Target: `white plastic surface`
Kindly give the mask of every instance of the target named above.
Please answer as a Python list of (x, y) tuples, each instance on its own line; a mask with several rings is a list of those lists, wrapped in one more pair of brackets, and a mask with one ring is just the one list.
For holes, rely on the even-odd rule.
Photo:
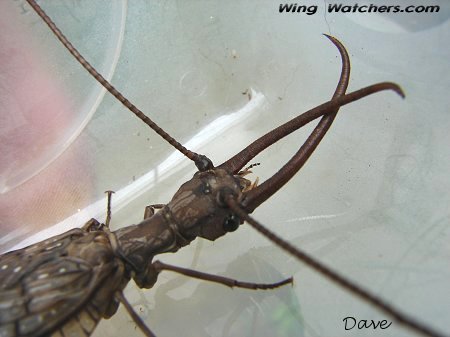
[[(338, 51), (321, 33), (329, 33), (340, 39), (348, 49), (353, 64), (349, 91), (381, 81), (394, 81), (403, 87), (407, 96), (404, 101), (391, 92), (378, 94), (342, 108), (330, 132), (301, 172), (280, 192), (254, 212), (254, 217), (284, 238), (417, 319), (443, 332), (450, 331), (449, 270), (450, 206), (449, 149), (450, 29), (448, 4), (442, 0), (440, 14), (325, 14), (326, 4), (320, 0), (301, 3), (319, 6), (315, 15), (297, 13), (279, 14), (277, 1), (151, 1), (113, 2), (127, 17), (121, 21), (116, 11), (107, 25), (97, 17), (110, 11), (89, 12), (87, 17), (78, 15), (89, 2), (65, 2), (56, 9), (44, 1), (42, 5), (65, 34), (83, 31), (74, 44), (90, 61), (110, 47), (109, 42), (119, 29), (124, 31), (123, 44), (112, 82), (119, 90), (168, 132), (195, 151), (206, 154), (218, 165), (257, 137), (290, 118), (331, 98), (341, 68)], [(371, 320), (391, 319), (328, 282), (246, 226), (213, 243), (200, 240), (174, 254), (159, 257), (166, 262), (252, 282), (274, 282), (293, 275), (295, 286), (272, 291), (231, 290), (217, 285), (193, 280), (164, 272), (153, 289), (141, 291), (131, 281), (124, 294), (157, 336), (411, 336), (411, 332), (394, 324), (386, 330), (344, 330), (342, 319), (348, 316)], [(114, 190), (113, 228), (117, 228), (141, 221), (144, 205), (167, 202), (183, 181), (193, 175), (195, 165), (173, 153), (173, 149), (107, 94), (85, 128), (58, 158), (31, 179), (0, 196), (1, 249), (27, 244), (82, 224), (92, 216), (103, 220), (106, 201), (102, 191)], [(51, 45), (42, 49), (51, 64), (57, 60), (68, 70), (47, 70), (56, 78), (63, 78), (58, 86), (80, 110), (98, 86), (67, 54), (25, 4), (25, 12), (17, 24), (31, 25), (35, 34)], [(262, 181), (271, 175), (296, 151), (311, 129), (312, 125), (277, 144), (253, 160), (262, 164), (253, 170)], [(112, 319), (102, 321), (93, 336), (142, 336), (122, 307)], [(99, 64), (112, 55), (101, 54)], [(98, 21), (103, 35), (96, 35)]]
[[(0, 166), (0, 193), (5, 194), (24, 183), (52, 163), (78, 136), (90, 119), (103, 98), (105, 90), (94, 83), (86, 83), (84, 74), (77, 74), (76, 70), (66, 67), (68, 54), (57, 45), (54, 37), (46, 34), (45, 27), (39, 26), (41, 20), (30, 14), (23, 3), (1, 2), (0, 13), (2, 24), (0, 36), (3, 51), (2, 55), (0, 84), (3, 89), (0, 97), (2, 102), (1, 126), (0, 130), (2, 162)], [(123, 34), (126, 12), (125, 2), (116, 1), (111, 3), (87, 2), (80, 6), (54, 6), (52, 14), (57, 17), (70, 10), (70, 14), (66, 18), (67, 24), (74, 28), (70, 31), (72, 44), (85, 40), (87, 35), (91, 40), (91, 48), (96, 45), (96, 41), (102, 40), (102, 48), (97, 48), (91, 57), (91, 61), (109, 80), (115, 69), (122, 45)], [(87, 24), (95, 19), (95, 25), (80, 24), (81, 19)], [(56, 50), (52, 57), (48, 57), (48, 50)]]

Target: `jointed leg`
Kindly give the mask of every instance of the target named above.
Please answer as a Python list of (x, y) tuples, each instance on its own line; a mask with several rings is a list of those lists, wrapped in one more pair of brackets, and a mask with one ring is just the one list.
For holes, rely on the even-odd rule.
[(123, 293), (121, 292), (117, 292), (115, 296), (124, 306), (131, 317), (135, 323), (140, 329), (144, 334), (145, 336), (150, 337), (156, 337), (155, 335), (146, 325), (134, 310), (130, 304), (123, 295)]
[(105, 223), (105, 225), (108, 229), (109, 227), (110, 222), (111, 218), (111, 206), (112, 194), (116, 192), (109, 190), (104, 192), (107, 194), (107, 213)]
[(154, 261), (153, 265), (156, 271), (168, 270), (191, 277), (208, 281), (221, 284), (227, 286), (231, 288), (235, 287), (255, 290), (260, 289), (273, 289), (288, 284), (293, 284), (293, 277), (274, 283), (265, 284), (257, 283), (242, 282), (237, 280), (217, 275), (200, 272), (194, 270), (166, 264), (160, 261)]

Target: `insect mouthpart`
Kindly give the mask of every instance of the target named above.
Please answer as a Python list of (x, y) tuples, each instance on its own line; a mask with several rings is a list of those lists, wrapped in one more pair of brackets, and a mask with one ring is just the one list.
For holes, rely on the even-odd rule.
[(239, 182), (241, 189), (242, 192), (246, 192), (258, 187), (259, 177), (256, 177), (256, 178), (253, 182), (250, 180), (243, 177), (254, 172), (250, 169), (261, 164), (259, 163), (255, 163), (250, 165), (241, 171), (240, 170), (236, 176), (235, 174), (235, 178), (237, 178)]

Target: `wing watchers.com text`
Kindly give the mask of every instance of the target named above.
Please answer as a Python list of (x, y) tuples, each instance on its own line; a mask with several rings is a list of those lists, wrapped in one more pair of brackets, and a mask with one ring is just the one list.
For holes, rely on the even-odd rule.
[[(325, 10), (329, 13), (438, 13), (441, 7), (437, 5), (411, 5), (407, 6), (397, 5), (384, 5), (366, 4), (362, 5), (358, 4), (350, 5), (346, 5), (338, 3), (329, 3)], [(307, 6), (294, 3), (279, 4), (279, 13), (303, 13), (311, 16), (317, 12), (318, 6), (316, 5), (311, 5)]]

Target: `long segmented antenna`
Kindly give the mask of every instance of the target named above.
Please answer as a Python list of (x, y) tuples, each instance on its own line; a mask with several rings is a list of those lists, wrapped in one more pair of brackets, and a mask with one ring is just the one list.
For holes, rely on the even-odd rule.
[(204, 171), (214, 167), (210, 159), (204, 155), (196, 153), (187, 149), (161, 128), (125, 97), (94, 68), (78, 51), (68, 40), (51, 19), (34, 0), (27, 0), (28, 3), (49, 27), (54, 34), (66, 48), (85, 69), (106, 89), (126, 107), (165, 140), (189, 159), (192, 160), (200, 171)]
[[(439, 337), (443, 335), (400, 312), (383, 300), (372, 294), (331, 269), (270, 231), (247, 214), (276, 192), (282, 186), (301, 168), (331, 125), (340, 106), (377, 91), (391, 89), (402, 95), (401, 88), (391, 83), (383, 83), (362, 89), (349, 95), (345, 95), (348, 82), (349, 69), (342, 72), (340, 81), (331, 101), (311, 110), (296, 123), (289, 123), (297, 129), (301, 123), (306, 123), (324, 114), (324, 116), (304, 145), (282, 169), (262, 185), (246, 194), (244, 205), (239, 205), (232, 195), (227, 195), (224, 200), (230, 209), (243, 220), (247, 221), (250, 225), (281, 248), (308, 265), (322, 275), (348, 291), (370, 303), (375, 307), (394, 318), (398, 322), (416, 331), (428, 336)], [(202, 171), (213, 168), (213, 164), (207, 157), (188, 150), (162, 129), (130, 102), (92, 67), (79, 53), (37, 4), (34, 0), (26, 0), (50, 28), (57, 37), (86, 70), (123, 104), (164, 139), (187, 157), (195, 162), (196, 166)], [(146, 336), (154, 336), (132, 309), (120, 291), (116, 295), (116, 299), (123, 303), (137, 324), (142, 330)], [(338, 41), (331, 36), (327, 36), (340, 50), (343, 60), (344, 70), (346, 63), (344, 59), (348, 56)], [(222, 165), (232, 167), (233, 172), (237, 170), (239, 165), (232, 161), (228, 161)], [(109, 192), (108, 213), (106, 224), (107, 228), (110, 221), (110, 196)], [(255, 153), (247, 149), (245, 155), (254, 157)], [(269, 142), (264, 141), (265, 148), (269, 146)], [(242, 156), (239, 161), (243, 162)]]
[(326, 278), (390, 316), (399, 323), (423, 335), (434, 337), (442, 337), (443, 335), (413, 318), (401, 312), (383, 300), (328, 267), (305, 252), (276, 235), (254, 219), (248, 214), (275, 193), (302, 167), (319, 143), (329, 128), (341, 106), (375, 92), (385, 90), (392, 90), (404, 98), (404, 93), (398, 85), (388, 82), (376, 84), (345, 95), (349, 77), (350, 65), (347, 52), (341, 43), (333, 37), (325, 35), (339, 48), (343, 66), (339, 83), (331, 101), (321, 105), (295, 118), (261, 137), (232, 158), (224, 163), (219, 167), (232, 171), (238, 170), (260, 152), (280, 139), (320, 116), (324, 116), (308, 138), (295, 155), (275, 174), (261, 185), (247, 192), (242, 204), (239, 204), (232, 194), (225, 195), (224, 199), (229, 208), (242, 220), (244, 220), (259, 232), (282, 249), (306, 264)]
[(401, 312), (370, 292), (344, 277), (331, 269), (300, 249), (292, 245), (269, 230), (250, 216), (240, 206), (231, 194), (224, 198), (230, 209), (242, 219), (249, 223), (252, 227), (278, 246), (299, 260), (303, 262), (329, 280), (372, 305), (393, 318), (399, 323), (408, 327), (417, 332), (430, 337), (445, 337), (444, 335), (423, 324), (418, 322), (413, 318)]

